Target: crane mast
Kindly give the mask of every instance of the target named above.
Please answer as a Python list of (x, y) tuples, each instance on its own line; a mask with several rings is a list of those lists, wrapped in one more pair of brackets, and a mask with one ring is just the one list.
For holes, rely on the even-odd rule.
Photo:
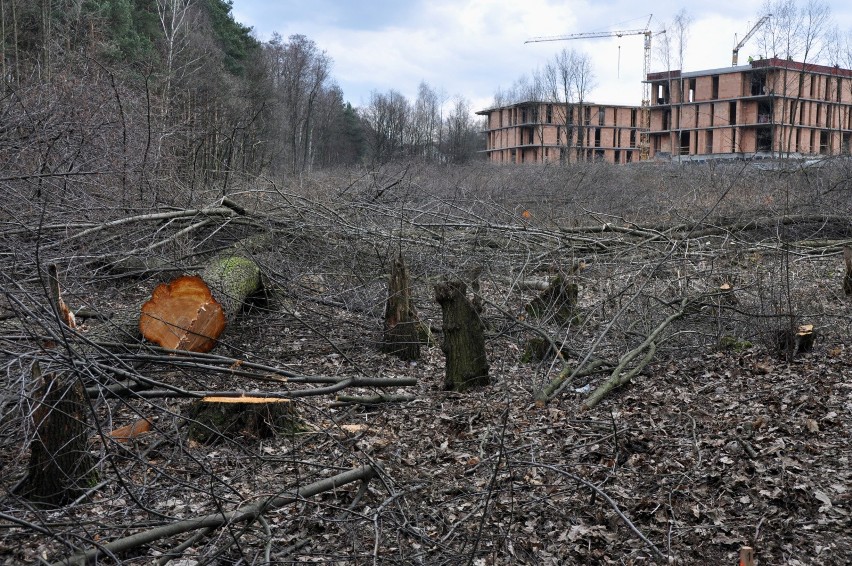
[(644, 29), (635, 29), (604, 32), (584, 32), (558, 36), (549, 36), (535, 37), (523, 42), (528, 43), (598, 38), (617, 37), (640, 35), (644, 35), (643, 82), (642, 104), (640, 112), (640, 139), (639, 143), (640, 155), (640, 160), (648, 160), (650, 153), (650, 95), (651, 89), (647, 79), (650, 70), (651, 52), (651, 41), (653, 33), (649, 29), (652, 16), (651, 14)]
[(732, 66), (737, 66), (738, 62), (738, 55), (739, 51), (745, 44), (756, 32), (763, 25), (769, 20), (772, 14), (766, 14), (758, 20), (758, 21), (749, 31), (744, 37), (734, 48), (732, 54)]

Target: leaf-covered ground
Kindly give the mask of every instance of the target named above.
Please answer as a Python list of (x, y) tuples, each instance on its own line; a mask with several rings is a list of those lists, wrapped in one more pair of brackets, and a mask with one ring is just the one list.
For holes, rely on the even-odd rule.
[[(751, 193), (729, 196), (730, 180), (715, 170), (697, 170), (689, 188), (680, 169), (650, 172), (645, 193), (600, 195), (600, 185), (614, 182), (611, 167), (528, 177), (526, 200), (499, 197), (519, 180), (489, 168), (476, 186), (468, 176), (424, 189), (414, 177), (401, 177), (409, 193), (393, 196), (379, 190), (396, 179), (329, 183), (328, 195), (278, 194), (242, 200), (250, 214), (174, 240), (181, 251), (157, 252), (179, 271), (191, 272), (216, 252), (259, 230), (274, 234), (276, 244), (251, 253), (263, 270), (270, 296), (252, 306), (230, 327), (211, 358), (167, 356), (143, 345), (97, 351), (80, 338), (49, 344), (54, 322), (43, 312), (26, 231), (5, 236), (21, 253), (17, 263), (3, 259), (18, 283), (5, 278), (2, 329), (4, 363), (0, 564), (58, 562), (80, 550), (181, 519), (230, 510), (368, 463), (378, 472), (368, 484), (355, 483), (267, 511), (259, 521), (167, 538), (101, 559), (99, 563), (149, 564), (170, 559), (172, 565), (309, 562), (339, 564), (735, 564), (741, 547), (752, 546), (759, 564), (847, 564), (852, 558), (852, 350), (849, 301), (842, 294), (843, 265), (838, 253), (851, 228), (835, 219), (848, 211), (810, 196), (793, 211), (776, 208), (784, 190), (740, 178)], [(311, 388), (297, 376), (416, 378), (416, 387), (345, 390), (339, 394), (405, 394), (414, 400), (369, 406), (340, 403), (331, 395), (293, 398), (299, 425), (262, 440), (239, 430), (232, 439), (206, 446), (187, 438), (188, 399), (93, 394), (90, 451), (98, 463), (99, 483), (73, 504), (57, 509), (36, 507), (12, 492), (25, 473), (35, 387), (27, 378), (32, 359), (87, 383), (115, 384), (119, 367), (176, 388), (197, 391), (302, 391)], [(441, 311), (432, 299), (432, 285), (445, 276), (464, 278), (479, 270), (492, 385), (464, 393), (444, 392)], [(401, 249), (412, 271), (415, 307), (436, 338), (412, 364), (378, 352), (388, 259)], [(67, 302), (103, 313), (127, 311), (171, 270), (126, 274), (80, 261), (62, 270)], [(579, 409), (584, 398), (684, 297), (696, 299), (694, 310), (666, 331), (652, 360), (632, 382), (589, 411)], [(529, 317), (522, 306), (538, 293), (524, 281), (546, 281), (582, 259), (578, 315), (568, 323)], [(98, 233), (75, 253), (98, 257), (144, 248), (187, 227), (189, 221)], [(570, 381), (550, 403), (535, 404), (534, 393), (590, 352), (607, 362), (599, 373)], [(816, 325), (817, 341), (810, 352), (777, 352), (777, 331), (805, 322)], [(525, 343), (544, 334), (564, 347), (562, 360), (525, 361)], [(154, 430), (123, 444), (104, 435), (143, 416), (152, 420)], [(42, 237), (67, 250), (73, 235), (94, 225), (67, 225)], [(102, 339), (115, 320), (90, 318), (80, 335)], [(733, 282), (735, 302), (718, 290), (722, 282)], [(570, 199), (552, 187), (577, 186)], [(273, 368), (297, 375), (283, 383)], [(131, 215), (115, 209), (109, 220)]]

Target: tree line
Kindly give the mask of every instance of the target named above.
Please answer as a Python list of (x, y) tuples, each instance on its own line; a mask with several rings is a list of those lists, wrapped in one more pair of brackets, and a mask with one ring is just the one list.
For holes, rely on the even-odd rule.
[(479, 125), (472, 119), (469, 104), (461, 98), (450, 99), (427, 84), (421, 84), (417, 98), (411, 102), (397, 91), (373, 92), (365, 108), (354, 108), (333, 78), (333, 60), (313, 40), (301, 34), (259, 41), (249, 28), (233, 19), (231, 0), (0, 0), (0, 72), (4, 81), (0, 112), (6, 125), (0, 132), (0, 151), (15, 162), (28, 161), (30, 168), (69, 171), (97, 166), (135, 171), (140, 186), (167, 172), (187, 173), (192, 182), (225, 178), (232, 172), (292, 174), (329, 167), (382, 163), (403, 157), (457, 163), (474, 159), (481, 144)]

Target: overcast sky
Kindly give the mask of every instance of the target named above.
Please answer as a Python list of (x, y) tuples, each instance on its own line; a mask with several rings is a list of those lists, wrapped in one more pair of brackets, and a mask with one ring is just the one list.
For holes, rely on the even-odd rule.
[[(332, 74), (348, 101), (357, 106), (366, 105), (372, 91), (386, 92), (392, 88), (414, 101), (421, 80), (450, 97), (461, 94), (477, 110), (489, 107), (497, 90), (509, 88), (517, 79), (543, 67), (562, 48), (572, 48), (589, 54), (598, 85), (589, 96), (593, 102), (616, 104), (640, 104), (642, 95), (643, 35), (610, 38), (524, 44), (531, 37), (645, 28), (651, 7), (655, 8), (650, 27), (653, 31), (663, 30), (683, 6), (693, 19), (684, 66), (687, 71), (730, 66), (735, 36), (742, 38), (760, 16), (763, 0), (720, 0), (687, 4), (662, 0), (653, 3), (624, 0), (233, 0), (233, 14), (238, 21), (253, 28), (259, 40), (268, 40), (274, 31), (285, 37), (300, 33), (311, 39), (333, 59)], [(832, 17), (844, 32), (852, 29), (852, 4), (846, 0), (831, 0)], [(754, 39), (740, 50), (740, 64), (746, 63), (748, 56), (760, 54)], [(652, 70), (662, 70), (660, 63), (652, 59)]]

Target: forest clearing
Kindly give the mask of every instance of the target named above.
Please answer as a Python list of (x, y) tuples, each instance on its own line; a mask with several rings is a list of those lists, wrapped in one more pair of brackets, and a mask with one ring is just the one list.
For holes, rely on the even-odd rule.
[[(851, 162), (837, 158), (809, 166), (780, 162), (769, 168), (752, 162), (636, 166), (498, 167), (477, 164), (451, 168), (412, 163), (325, 171), (282, 182), (244, 176), (202, 188), (161, 184), (155, 201), (133, 189), (54, 176), (11, 182), (0, 207), (0, 343), (2, 350), (0, 544), (2, 563), (209, 564), (320, 562), (338, 564), (737, 564), (742, 547), (751, 547), (758, 564), (845, 564), (851, 555), (852, 308), (844, 290), (844, 247), (852, 243)], [(157, 286), (185, 275), (204, 275), (221, 258), (239, 258), (257, 268), (259, 282), (225, 310), (226, 325), (207, 353), (164, 349), (138, 336), (139, 311)], [(446, 389), (446, 323), (435, 288), (448, 282), (459, 282), (483, 329), (488, 385)], [(36, 431), (50, 405), (42, 383), (70, 388), (72, 422), (79, 426), (76, 477), (60, 478), (58, 491), (35, 498), (34, 446), (49, 444)], [(389, 276), (399, 258), (404, 262), (418, 350), (411, 360), (384, 351)], [(204, 400), (240, 415), (230, 428), (201, 416)], [(226, 303), (237, 294), (211, 283), (212, 294)], [(619, 383), (590, 403), (594, 390), (607, 381)], [(57, 305), (59, 298), (74, 315), (74, 328)]]

